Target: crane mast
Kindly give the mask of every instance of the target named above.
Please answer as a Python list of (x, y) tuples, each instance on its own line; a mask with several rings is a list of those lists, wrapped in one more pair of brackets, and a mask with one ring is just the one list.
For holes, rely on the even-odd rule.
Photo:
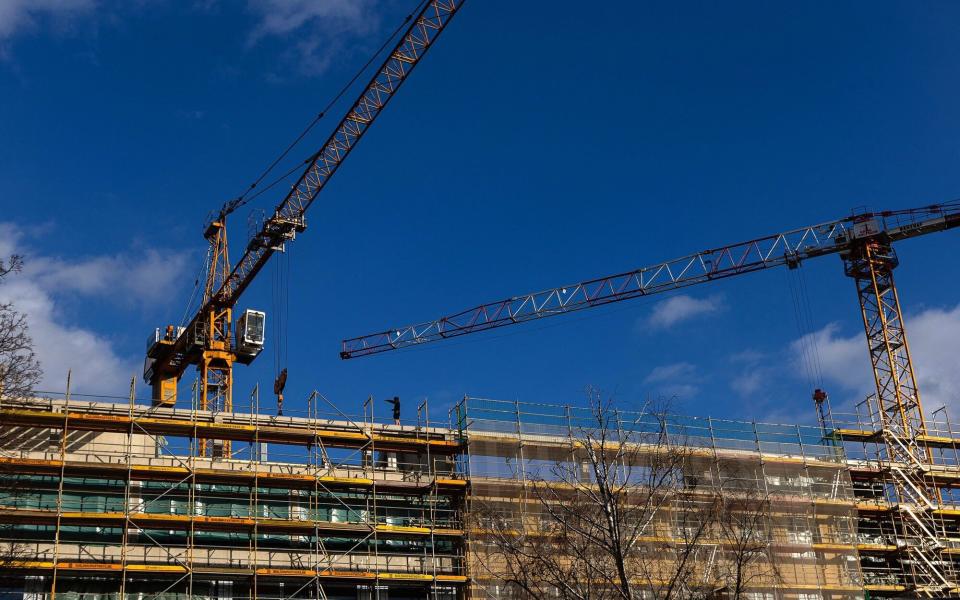
[[(903, 540), (920, 540), (905, 547), (912, 560), (912, 572), (917, 593), (931, 597), (949, 597), (958, 582), (951, 580), (942, 566), (944, 562), (940, 545), (927, 543), (941, 526), (934, 514), (943, 504), (940, 490), (924, 476), (934, 464), (934, 457), (929, 446), (921, 442), (927, 437), (927, 426), (905, 329), (902, 310), (892, 271), (900, 264), (889, 235), (881, 230), (854, 241), (842, 254), (845, 272), (855, 283), (875, 384), (875, 403), (880, 429), (878, 433), (885, 455), (880, 457), (882, 466), (891, 476), (900, 514), (897, 524)], [(957, 219), (955, 214), (943, 222), (944, 226), (958, 226)], [(911, 234), (922, 235), (921, 228), (910, 228)], [(862, 223), (869, 230), (875, 227), (870, 221)]]
[(903, 324), (902, 312), (892, 272), (900, 263), (891, 243), (871, 240), (854, 247), (843, 256), (845, 273), (854, 280), (876, 384), (877, 402), (886, 422), (899, 433), (909, 435), (926, 434), (925, 421)]
[(305, 213), (329, 180), (366, 132), (463, 4), (464, 0), (430, 0), (412, 19), (410, 25), (321, 148), (306, 161), (307, 166), (280, 203), (248, 242), (240, 258), (231, 268), (227, 243), (227, 217), (242, 204), (239, 200), (226, 203), (208, 225), (204, 234), (209, 244), (208, 269), (201, 307), (184, 328), (168, 326), (162, 331), (157, 329), (148, 341), (144, 377), (151, 385), (153, 405), (174, 406), (177, 400), (177, 385), (187, 366), (196, 365), (200, 373), (199, 409), (232, 410), (232, 370), (234, 363), (249, 364), (263, 347), (264, 312), (247, 310), (238, 322), (238, 331), (233, 331), (233, 310), (240, 296), (275, 252), (284, 251), (286, 244), (306, 229)]

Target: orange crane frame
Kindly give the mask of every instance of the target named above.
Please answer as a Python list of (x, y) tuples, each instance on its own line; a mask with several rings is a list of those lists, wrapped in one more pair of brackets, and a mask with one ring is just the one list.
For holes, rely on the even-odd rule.
[(172, 406), (176, 405), (178, 382), (189, 365), (196, 365), (200, 373), (199, 408), (230, 411), (232, 407), (232, 369), (235, 362), (250, 363), (257, 354), (240, 352), (233, 337), (233, 309), (240, 296), (274, 253), (284, 251), (286, 244), (306, 229), (305, 213), (332, 176), (462, 6), (465, 0), (431, 0), (426, 2), (352, 106), (320, 149), (306, 161), (306, 168), (287, 194), (248, 242), (242, 256), (231, 269), (228, 253), (226, 218), (237, 206), (227, 202), (204, 232), (209, 244), (209, 264), (202, 305), (184, 329), (167, 326), (165, 335), (157, 334), (148, 346), (144, 379), (151, 384), (153, 405)]

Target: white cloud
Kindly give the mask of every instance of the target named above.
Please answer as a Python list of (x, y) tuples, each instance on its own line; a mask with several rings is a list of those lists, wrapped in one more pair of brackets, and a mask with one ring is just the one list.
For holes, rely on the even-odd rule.
[[(954, 412), (960, 408), (960, 371), (957, 367), (956, 357), (960, 342), (960, 304), (952, 308), (929, 308), (905, 317), (906, 330), (922, 400), (928, 414), (943, 405), (949, 406)], [(804, 343), (814, 340), (825, 382), (860, 399), (875, 391), (868, 351), (863, 332), (858, 331), (848, 336), (842, 335), (838, 324), (832, 323), (818, 331), (795, 341), (790, 345), (796, 369), (803, 369), (802, 349)]]
[(679, 378), (690, 378), (695, 372), (695, 366), (686, 362), (672, 363), (674, 364), (662, 365), (654, 368), (644, 379), (644, 383), (659, 383), (667, 381), (675, 380)]
[(181, 253), (165, 254), (155, 249), (149, 248), (139, 251), (132, 251), (119, 255), (96, 256), (74, 261), (67, 261), (59, 258), (37, 257), (31, 260), (30, 269), (31, 276), (43, 289), (87, 295), (111, 295), (114, 301), (126, 305), (151, 305), (164, 299), (184, 268), (186, 255)]
[(0, 42), (20, 33), (34, 30), (41, 19), (50, 18), (65, 21), (78, 15), (88, 12), (94, 8), (97, 3), (93, 0), (0, 0)]
[(960, 303), (951, 309), (937, 308), (930, 308), (912, 316), (908, 315), (905, 319), (912, 358), (916, 369), (921, 398), (929, 414), (932, 410), (944, 405), (950, 406), (954, 413), (960, 406), (960, 369), (958, 369), (957, 356), (960, 349)]
[(317, 75), (325, 71), (350, 38), (369, 34), (379, 29), (379, 21), (374, 10), (375, 2), (370, 0), (250, 0), (249, 11), (255, 14), (258, 20), (247, 41), (252, 46), (266, 38), (275, 37), (292, 42), (293, 60), (301, 72), (310, 75)]
[[(794, 359), (794, 368), (798, 374), (805, 376), (810, 367), (806, 364), (811, 360), (815, 360), (825, 381), (831, 381), (845, 390), (868, 394), (871, 384), (871, 367), (866, 343), (862, 331), (847, 337), (839, 334), (839, 323), (830, 323), (821, 329), (798, 339), (790, 344), (791, 353)], [(814, 358), (807, 358), (808, 354)]]
[(687, 295), (677, 295), (657, 303), (649, 316), (637, 325), (642, 329), (643, 324), (653, 330), (665, 329), (682, 322), (701, 316), (717, 313), (724, 308), (722, 296), (715, 295), (704, 298), (697, 298)]
[(729, 362), (735, 367), (740, 369), (740, 373), (732, 377), (729, 383), (730, 388), (744, 398), (750, 397), (755, 400), (766, 399), (758, 397), (758, 392), (769, 389), (771, 382), (777, 375), (778, 368), (773, 364), (778, 360), (751, 348), (729, 355)]
[[(104, 255), (78, 259), (66, 259), (38, 254), (25, 242), (26, 231), (11, 224), (0, 223), (0, 257), (18, 253), (27, 255), (23, 273), (8, 276), (0, 287), (0, 302), (13, 302), (16, 310), (26, 314), (38, 358), (44, 371), (42, 389), (56, 391), (64, 389), (67, 370), (73, 370), (73, 388), (82, 393), (116, 394), (125, 392), (131, 377), (142, 371), (142, 358), (122, 355), (116, 351), (113, 339), (68, 321), (68, 307), (82, 318), (87, 310), (100, 308), (105, 304), (145, 308), (168, 298), (187, 260), (184, 253), (165, 253), (152, 249), (113, 256)], [(78, 299), (86, 302), (77, 308)]]
[(732, 389), (742, 396), (752, 396), (762, 388), (765, 381), (765, 372), (756, 368), (751, 368), (732, 379), (730, 385)]
[(662, 396), (683, 398), (687, 399), (697, 394), (700, 388), (696, 384), (699, 379), (696, 368), (693, 364), (685, 362), (680, 362), (654, 367), (643, 380), (643, 384), (649, 386), (656, 393)]

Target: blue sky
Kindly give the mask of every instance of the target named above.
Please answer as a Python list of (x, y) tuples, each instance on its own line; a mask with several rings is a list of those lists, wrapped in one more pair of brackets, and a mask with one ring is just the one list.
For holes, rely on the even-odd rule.
[[(670, 396), (682, 412), (779, 420), (812, 420), (809, 379), (802, 367), (791, 293), (799, 274), (773, 271), (417, 350), (343, 362), (337, 356), (339, 339), (440, 316), (484, 301), (568, 283), (848, 214), (853, 207), (902, 208), (960, 197), (960, 122), (956, 3), (606, 3), (471, 1), (465, 7), (308, 213), (308, 229), (289, 252), (288, 406), (297, 409), (315, 388), (352, 413), (366, 396), (429, 400), (438, 417), (463, 394), (538, 402), (578, 401), (589, 384), (629, 404)], [(30, 315), (49, 390), (61, 390), (69, 367), (81, 392), (124, 395), (130, 375), (140, 372), (144, 339), (152, 328), (181, 318), (203, 255), (202, 225), (207, 214), (243, 188), (337, 91), (414, 3), (407, 1), (106, 2), (93, 0), (5, 1), (0, 7), (0, 251), (27, 254), (27, 270), (0, 289)], [(898, 280), (927, 407), (958, 401), (960, 382), (954, 358), (960, 333), (959, 286), (952, 261), (959, 239), (949, 232), (901, 244)], [(871, 386), (854, 289), (835, 256), (809, 262), (802, 268), (825, 384), (838, 403), (861, 398)], [(234, 403), (240, 408), (257, 380), (269, 387), (275, 373), (274, 339), (255, 365), (238, 369)], [(273, 311), (272, 268), (268, 268), (239, 304)], [(313, 152), (337, 121), (323, 120), (296, 158)], [(247, 211), (240, 211), (231, 226), (236, 258), (245, 238)], [(266, 193), (254, 208), (270, 209), (280, 196)]]

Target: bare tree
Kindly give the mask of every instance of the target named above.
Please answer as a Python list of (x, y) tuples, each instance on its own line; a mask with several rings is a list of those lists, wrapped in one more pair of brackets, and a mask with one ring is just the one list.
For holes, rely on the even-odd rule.
[(719, 539), (726, 550), (722, 559), (716, 562), (716, 578), (726, 598), (738, 600), (746, 596), (747, 590), (756, 586), (773, 587), (782, 580), (772, 551), (773, 535), (773, 522), (772, 499), (767, 491), (762, 488), (762, 476), (739, 463), (717, 460), (716, 467), (720, 480), (720, 503), (717, 524)]
[(33, 342), (30, 336), (25, 315), (15, 310), (11, 303), (1, 303), (0, 308), (0, 399), (20, 399), (28, 397), (41, 379), (42, 371), (33, 349)]
[(10, 258), (6, 260), (0, 259), (0, 281), (2, 281), (5, 276), (11, 273), (17, 273), (22, 270), (23, 262), (23, 256), (14, 254), (10, 256)]
[[(33, 343), (28, 332), (25, 316), (17, 312), (10, 303), (0, 303), (0, 401), (11, 398), (23, 398), (28, 396), (41, 378), (40, 367), (33, 350)], [(0, 528), (0, 571), (21, 561), (27, 556), (27, 545), (16, 540), (14, 525), (4, 523)], [(15, 502), (18, 495), (18, 486), (12, 484), (16, 477), (16, 471), (6, 462), (0, 464), (0, 477), (9, 485), (3, 492), (3, 502)], [(23, 264), (22, 256), (12, 255), (7, 261), (0, 260), (0, 284), (9, 274), (21, 272)], [(0, 586), (15, 584), (18, 579), (0, 575)], [(4, 425), (0, 419), (0, 426)]]
[[(711, 531), (716, 502), (683, 490), (683, 473), (690, 451), (685, 445), (673, 443), (668, 435), (665, 410), (646, 410), (628, 419), (594, 391), (589, 392), (590, 418), (571, 425), (564, 456), (539, 472), (523, 474), (523, 498), (519, 503), (493, 499), (474, 502), (473, 515), (478, 533), (478, 556), (487, 577), (501, 582), (510, 595), (523, 598), (565, 598), (581, 600), (634, 599), (646, 595), (665, 600), (693, 597), (702, 586), (693, 583), (699, 542)], [(658, 541), (670, 537), (671, 516), (676, 510), (689, 514), (681, 539), (674, 539), (668, 547), (652, 551)]]
[[(571, 426), (564, 455), (539, 471), (518, 473), (514, 486), (492, 491), (473, 501), (471, 509), (473, 555), (479, 563), (477, 577), (499, 587), (500, 598), (600, 600), (690, 600), (721, 597), (739, 598), (764, 575), (769, 543), (767, 521), (769, 502), (746, 489), (723, 490), (723, 482), (730, 480), (713, 454), (687, 444), (680, 428), (672, 426), (664, 405), (625, 415), (593, 391), (589, 394), (590, 418)], [(539, 460), (548, 455), (549, 438), (522, 442), (528, 453)]]
[[(42, 377), (42, 371), (33, 349), (33, 341), (30, 336), (25, 315), (15, 310), (12, 303), (0, 303), (0, 399), (21, 399), (29, 396)], [(18, 255), (13, 255), (6, 261), (0, 260), (0, 284), (9, 274), (19, 272), (23, 265), (23, 259)]]

